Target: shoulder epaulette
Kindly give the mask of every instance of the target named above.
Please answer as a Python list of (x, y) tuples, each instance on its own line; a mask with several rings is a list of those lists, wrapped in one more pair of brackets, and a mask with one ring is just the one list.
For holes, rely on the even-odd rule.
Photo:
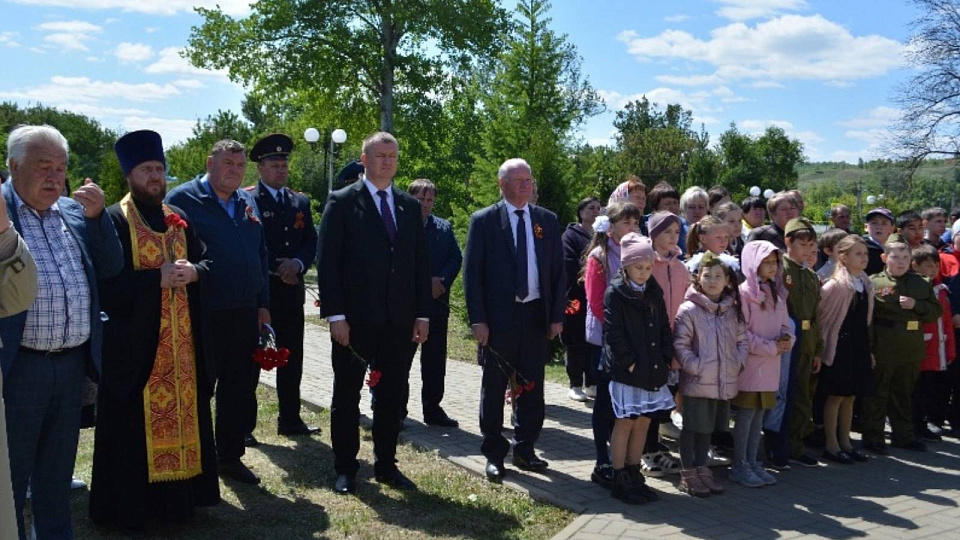
[(254, 191), (258, 188), (257, 187), (256, 185), (250, 185), (252, 186), (247, 186), (242, 189), (245, 191)]

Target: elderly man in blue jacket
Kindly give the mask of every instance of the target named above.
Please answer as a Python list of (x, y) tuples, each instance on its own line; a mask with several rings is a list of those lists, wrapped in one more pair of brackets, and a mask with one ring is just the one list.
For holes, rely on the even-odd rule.
[(113, 276), (123, 269), (123, 252), (114, 225), (104, 212), (104, 192), (89, 179), (74, 192), (73, 198), (60, 197), (66, 181), (69, 146), (62, 134), (51, 126), (20, 126), (11, 132), (7, 142), (8, 165), (12, 179), (1, 187), (12, 225), (19, 232), (34, 258), (39, 272), (36, 300), (26, 312), (0, 319), (0, 331), (4, 345), (0, 351), (12, 481), (20, 539), (25, 537), (23, 510), (28, 483), (32, 486), (32, 506), (34, 529), (38, 538), (72, 538), (69, 492), (79, 437), (82, 383), (88, 367), (94, 377), (99, 371), (102, 340), (102, 324), (96, 280)]

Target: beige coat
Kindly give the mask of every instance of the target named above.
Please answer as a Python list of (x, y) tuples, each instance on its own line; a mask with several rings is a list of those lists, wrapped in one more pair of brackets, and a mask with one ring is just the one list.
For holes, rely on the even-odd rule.
[[(11, 227), (0, 235), (0, 317), (6, 317), (24, 311), (33, 304), (37, 290), (37, 270), (36, 265), (25, 244), (14, 229)], [(17, 525), (11, 484), (4, 405), (0, 391), (0, 539), (17, 538)], [(4, 384), (0, 373), (0, 390)]]

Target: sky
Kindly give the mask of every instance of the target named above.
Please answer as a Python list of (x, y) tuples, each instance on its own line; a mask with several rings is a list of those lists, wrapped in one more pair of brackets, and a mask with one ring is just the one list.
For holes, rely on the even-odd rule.
[[(669, 2), (646, 0), (553, 0), (551, 29), (566, 36), (583, 58), (582, 71), (606, 102), (606, 112), (587, 121), (580, 136), (592, 144), (612, 144), (614, 113), (644, 95), (662, 108), (675, 102), (692, 111), (697, 128), (702, 123), (714, 140), (733, 122), (745, 133), (758, 134), (774, 124), (802, 142), (810, 161), (855, 161), (877, 158), (885, 129), (897, 118), (896, 91), (912, 74), (903, 57), (916, 9), (904, 0), (676, 0)], [(0, 62), (5, 72), (0, 99), (26, 105), (39, 103), (89, 115), (106, 127), (124, 131), (149, 128), (161, 133), (167, 146), (188, 138), (196, 121), (221, 109), (239, 112), (244, 90), (220, 73), (197, 69), (179, 56), (193, 27), (203, 21), (192, 9), (219, 5), (226, 13), (240, 17), (249, 12), (249, 0), (0, 0)]]

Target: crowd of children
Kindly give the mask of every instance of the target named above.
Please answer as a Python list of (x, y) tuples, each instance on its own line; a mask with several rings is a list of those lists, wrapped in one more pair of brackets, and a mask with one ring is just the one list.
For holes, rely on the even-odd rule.
[[(730, 462), (729, 481), (752, 488), (776, 485), (777, 477), (769, 471), (787, 471), (792, 465), (819, 466), (822, 460), (848, 466), (888, 452), (884, 428), (889, 420), (892, 447), (925, 451), (927, 442), (960, 435), (960, 375), (955, 359), (955, 328), (960, 328), (960, 253), (960, 220), (947, 231), (947, 213), (940, 207), (894, 215), (883, 207), (868, 211), (863, 238), (849, 230), (850, 210), (840, 205), (831, 213), (835, 227), (819, 235), (810, 221), (802, 217), (803, 201), (799, 191), (777, 193), (765, 203), (772, 222), (765, 226), (757, 213), (764, 205), (754, 196), (736, 205), (723, 188), (690, 188), (682, 196), (666, 183), (650, 191), (634, 176), (616, 189), (603, 214), (592, 223), (593, 239), (584, 251), (579, 282), (586, 290), (585, 338), (591, 347), (593, 422), (597, 459), (591, 480), (611, 489), (612, 496), (634, 505), (658, 499), (643, 478), (680, 473), (679, 490), (699, 498), (725, 492), (710, 468)], [(680, 460), (673, 457), (661, 437), (674, 439)], [(731, 446), (732, 460), (722, 459), (717, 446)], [(850, 438), (854, 429), (863, 435), (858, 449)], [(642, 205), (649, 201), (653, 211), (644, 217)], [(807, 450), (822, 447), (820, 460)]]

